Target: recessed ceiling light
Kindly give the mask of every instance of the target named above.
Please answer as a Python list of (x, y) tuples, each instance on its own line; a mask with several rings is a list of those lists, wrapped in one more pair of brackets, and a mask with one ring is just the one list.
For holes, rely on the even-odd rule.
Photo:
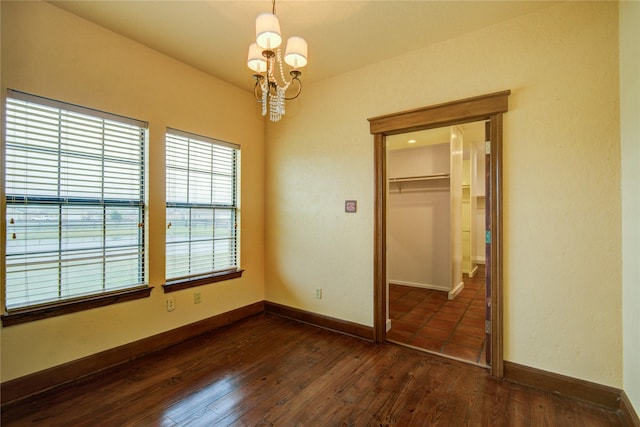
[(416, 143), (416, 140), (415, 139), (412, 139), (408, 140), (409, 145), (410, 144), (412, 144)]

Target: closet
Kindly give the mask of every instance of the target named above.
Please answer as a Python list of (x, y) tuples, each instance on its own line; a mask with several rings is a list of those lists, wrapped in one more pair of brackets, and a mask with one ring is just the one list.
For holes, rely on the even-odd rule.
[(399, 149), (389, 146), (387, 167), (388, 185), (388, 252), (387, 263), (388, 279), (390, 283), (427, 288), (447, 292), (449, 299), (453, 299), (463, 289), (462, 272), (463, 255), (462, 210), (463, 188), (463, 135), (461, 129), (455, 127), (436, 129), (431, 138), (426, 138), (420, 146)]
[(453, 299), (463, 288), (462, 273), (472, 278), (478, 270), (478, 265), (485, 263), (485, 160), (484, 122), (461, 125), (387, 137), (387, 173), (388, 179), (387, 220), (387, 261), (388, 283), (427, 288), (447, 292), (449, 299)]

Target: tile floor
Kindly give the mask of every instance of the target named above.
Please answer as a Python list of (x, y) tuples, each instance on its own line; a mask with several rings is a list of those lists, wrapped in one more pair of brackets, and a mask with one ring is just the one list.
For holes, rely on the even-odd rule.
[(480, 265), (476, 274), (471, 279), (464, 274), (464, 290), (453, 300), (448, 300), (446, 292), (393, 284), (389, 285), (389, 307), (391, 323), (391, 329), (387, 334), (388, 340), (424, 349), (479, 364), (486, 365), (485, 347), (484, 266)]

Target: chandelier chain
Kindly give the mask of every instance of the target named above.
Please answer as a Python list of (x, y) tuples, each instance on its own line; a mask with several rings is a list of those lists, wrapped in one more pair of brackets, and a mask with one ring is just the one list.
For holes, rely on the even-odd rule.
[(277, 51), (277, 60), (279, 67), (281, 79), (285, 84), (284, 86), (284, 90), (288, 89), (289, 85), (290, 87), (291, 82), (286, 80), (283, 69), (282, 60), (282, 56), (281, 51), (279, 48)]

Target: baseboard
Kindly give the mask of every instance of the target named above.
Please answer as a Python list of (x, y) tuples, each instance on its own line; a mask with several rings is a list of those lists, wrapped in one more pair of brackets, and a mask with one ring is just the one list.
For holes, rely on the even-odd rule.
[(449, 292), (449, 288), (436, 285), (427, 284), (414, 282), (401, 281), (397, 280), (389, 280), (387, 283), (397, 285), (414, 287), (434, 290), (438, 291)]
[(448, 292), (448, 299), (451, 300), (455, 299), (455, 298), (464, 288), (464, 282), (460, 282), (454, 289)]
[(168, 347), (178, 343), (260, 313), (264, 313), (264, 303), (262, 301), (227, 312), (190, 324), (127, 344), (38, 372), (4, 382), (0, 385), (1, 405), (5, 405), (55, 388), (92, 375), (127, 362), (139, 357)]
[(464, 282), (460, 282), (453, 290), (449, 290), (448, 288), (435, 285), (394, 280), (389, 280), (389, 284), (414, 287), (446, 292), (449, 300), (453, 300), (464, 288)]
[(621, 409), (621, 398), (622, 390), (615, 388), (534, 368), (517, 364), (509, 361), (504, 361), (504, 379), (509, 381), (528, 386), (547, 392), (561, 395), (595, 404), (613, 410), (617, 410)]
[[(0, 385), (0, 402), (2, 406), (64, 385), (119, 365), (149, 353), (158, 351), (194, 337), (231, 324), (248, 317), (265, 312), (372, 341), (374, 328), (266, 301), (261, 301), (150, 337), (54, 367), (5, 382)], [(632, 427), (640, 427), (640, 420), (625, 392), (622, 390), (510, 362), (504, 360), (504, 379), (547, 392), (563, 395), (619, 411), (627, 426)]]
[(620, 397), (620, 408), (621, 414), (625, 422), (628, 427), (640, 427), (640, 418), (638, 414), (634, 409), (632, 404), (624, 390), (622, 390)]
[(640, 427), (640, 418), (624, 390), (619, 389), (538, 369), (521, 365), (504, 360), (504, 379), (513, 382), (532, 387), (549, 393), (558, 394), (601, 406), (611, 410), (618, 411), (627, 427)]
[(335, 331), (370, 341), (374, 340), (373, 328), (371, 327), (339, 319), (330, 317), (299, 309), (271, 302), (264, 301), (265, 312), (281, 316), (312, 325)]
[(477, 273), (479, 268), (478, 265), (474, 265), (474, 266), (470, 272), (468, 273), (468, 277), (471, 278), (473, 278), (476, 274)]

